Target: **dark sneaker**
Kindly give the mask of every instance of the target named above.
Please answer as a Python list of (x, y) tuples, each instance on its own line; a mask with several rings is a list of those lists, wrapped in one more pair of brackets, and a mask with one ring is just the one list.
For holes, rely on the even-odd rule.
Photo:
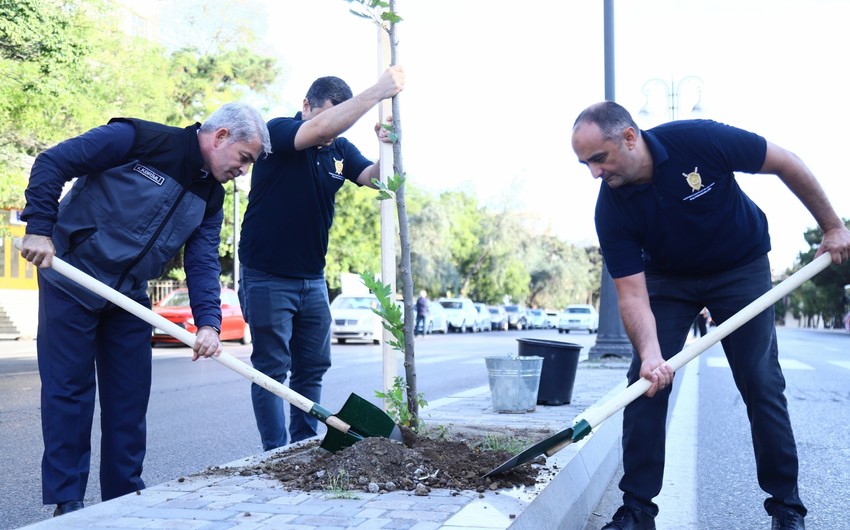
[(54, 517), (82, 509), (84, 507), (84, 503), (80, 501), (71, 501), (67, 502), (58, 504), (53, 514)]
[(644, 512), (624, 505), (619, 508), (615, 513), (611, 522), (602, 527), (602, 530), (655, 530), (654, 517)]
[(772, 520), (771, 530), (805, 530), (804, 520), (804, 516), (792, 509), (788, 508), (784, 508), (775, 510)]

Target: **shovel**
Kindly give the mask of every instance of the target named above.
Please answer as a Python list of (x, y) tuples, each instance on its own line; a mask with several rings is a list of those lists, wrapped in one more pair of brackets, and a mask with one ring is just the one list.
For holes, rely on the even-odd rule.
[[(401, 431), (389, 415), (378, 407), (356, 394), (351, 394), (339, 412), (335, 415), (325, 408), (301, 395), (284, 385), (223, 351), (219, 356), (212, 358), (227, 367), (329, 426), (327, 433), (321, 444), (322, 448), (332, 452), (348, 447), (367, 437), (381, 437), (402, 441)], [(162, 330), (190, 347), (194, 345), (195, 335), (69, 264), (54, 255), (51, 267), (56, 271), (141, 319)], [(14, 243), (16, 248), (21, 249), (21, 241), (17, 238)]]
[[(651, 381), (641, 377), (607, 402), (597, 407), (592, 407), (576, 418), (572, 426), (530, 447), (484, 475), (486, 477), (504, 472), (543, 455), (550, 457), (573, 442), (580, 440), (612, 415), (645, 393), (651, 387)], [(831, 263), (831, 255), (826, 252), (743, 308), (737, 313), (708, 333), (692, 343), (664, 363), (675, 371), (694, 359), (704, 351), (730, 334), (741, 326), (824, 269)]]

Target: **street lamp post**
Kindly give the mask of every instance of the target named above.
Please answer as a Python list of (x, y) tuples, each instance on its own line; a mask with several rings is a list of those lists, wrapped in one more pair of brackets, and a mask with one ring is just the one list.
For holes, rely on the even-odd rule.
[(645, 82), (642, 89), (645, 99), (644, 105), (639, 112), (639, 116), (646, 117), (651, 114), (650, 105), (650, 96), (656, 87), (664, 91), (668, 114), (671, 120), (677, 119), (681, 101), (682, 89), (688, 86), (694, 87), (696, 94), (696, 102), (691, 109), (690, 114), (699, 114), (702, 112), (701, 99), (702, 90), (704, 86), (702, 79), (696, 76), (690, 75), (681, 79), (677, 82), (671, 79), (670, 84), (659, 78), (654, 78)]
[[(628, 358), (632, 356), (632, 347), (624, 328), (618, 307), (618, 297), (614, 283), (603, 260), (602, 267), (600, 293), (600, 316), (597, 340), (594, 346), (590, 348), (588, 355), (589, 359), (598, 359), (608, 356), (615, 356)], [(605, 0), (604, 7), (605, 99), (609, 101), (615, 101), (614, 34), (614, 9), (613, 0)]]

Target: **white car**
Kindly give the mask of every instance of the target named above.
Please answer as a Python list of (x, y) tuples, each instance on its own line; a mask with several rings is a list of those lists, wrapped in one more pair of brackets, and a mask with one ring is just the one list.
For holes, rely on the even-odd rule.
[(546, 313), (541, 309), (528, 309), (526, 313), (527, 315), (527, 329), (544, 329), (546, 326), (545, 320), (546, 318)]
[(477, 327), (482, 331), (491, 331), (491, 317), (490, 313), (486, 304), (482, 303), (474, 303), (475, 308), (478, 312)]
[(479, 314), (472, 301), (468, 298), (441, 298), (439, 302), (445, 310), (450, 329), (463, 333), (468, 330), (474, 332), (482, 330), (479, 323)]
[(331, 328), (332, 338), (337, 340), (338, 344), (344, 344), (350, 340), (370, 341), (377, 345), (381, 343), (383, 330), (382, 319), (371, 310), (378, 307), (378, 300), (372, 295), (338, 295), (330, 305), (332, 321)]
[(560, 317), (558, 324), (558, 329), (559, 333), (568, 333), (574, 330), (586, 330), (590, 333), (594, 333), (598, 330), (599, 322), (599, 314), (593, 306), (585, 304), (572, 304), (567, 307)]

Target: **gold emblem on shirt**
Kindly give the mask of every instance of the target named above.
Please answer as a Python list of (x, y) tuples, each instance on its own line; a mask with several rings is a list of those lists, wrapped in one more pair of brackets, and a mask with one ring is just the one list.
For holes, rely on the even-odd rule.
[(682, 173), (688, 184), (694, 192), (704, 187), (701, 180), (701, 177), (698, 172), (697, 172), (699, 168), (695, 167), (694, 171), (688, 174)]
[(335, 171), (336, 173), (341, 175), (343, 171), (343, 161), (345, 160), (338, 160), (334, 158), (333, 158), (335, 165)]

